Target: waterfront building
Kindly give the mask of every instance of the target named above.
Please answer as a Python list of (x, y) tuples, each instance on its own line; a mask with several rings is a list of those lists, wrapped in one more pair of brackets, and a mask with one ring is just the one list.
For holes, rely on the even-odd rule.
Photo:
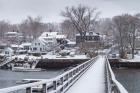
[(36, 39), (31, 42), (30, 51), (29, 49), (29, 54), (32, 54), (36, 55), (45, 54), (50, 51), (55, 50), (55, 48), (59, 47), (60, 44), (64, 43), (64, 41), (66, 38), (66, 36), (58, 33), (59, 32), (53, 32), (49, 31), (51, 32), (44, 32), (40, 35), (42, 36), (40, 36)]
[(47, 50), (47, 43), (44, 39), (40, 38), (36, 38), (38, 39), (33, 40), (33, 42), (32, 42), (30, 47), (29, 54), (38, 55), (45, 54)]
[(22, 49), (25, 50), (29, 51), (30, 49), (31, 43), (27, 42), (23, 43), (20, 45), (24, 48)]
[(53, 32), (49, 31), (50, 32), (43, 32), (40, 37), (41, 38), (42, 38), (48, 42), (51, 42), (54, 41), (52, 42), (56, 41), (58, 43), (64, 43), (62, 42), (66, 39), (66, 35), (61, 34), (57, 32)]
[[(97, 33), (95, 33), (91, 31), (87, 32), (86, 33), (85, 38), (85, 42), (95, 42), (100, 41), (100, 35)], [(82, 42), (82, 40), (80, 34), (76, 34), (76, 44), (78, 44)]]
[(14, 50), (12, 48), (8, 47), (4, 49), (0, 55), (7, 56), (13, 56), (14, 54)]

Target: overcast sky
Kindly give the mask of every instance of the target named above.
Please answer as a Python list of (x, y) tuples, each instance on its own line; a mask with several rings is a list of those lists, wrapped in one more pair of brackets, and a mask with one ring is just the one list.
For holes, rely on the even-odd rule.
[(62, 10), (64, 10), (66, 6), (70, 6), (74, 5), (75, 6), (79, 4), (80, 4), (92, 7), (96, 7), (98, 11), (100, 11), (101, 12), (100, 17), (111, 17), (115, 15), (118, 15), (124, 13), (129, 13), (134, 14), (140, 12), (140, 0), (0, 0), (0, 20), (6, 20), (11, 22), (9, 23), (19, 23), (23, 21), (28, 16), (37, 17), (35, 16), (40, 16), (43, 18), (43, 22), (60, 22), (64, 19), (63, 18), (60, 14)]

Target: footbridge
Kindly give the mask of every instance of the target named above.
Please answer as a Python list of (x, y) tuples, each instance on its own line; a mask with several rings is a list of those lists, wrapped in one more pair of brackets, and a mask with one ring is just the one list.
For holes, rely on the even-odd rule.
[[(113, 72), (108, 61), (107, 57), (104, 55), (100, 55), (96, 57), (77, 66), (72, 69), (67, 71), (59, 76), (56, 77), (51, 79), (41, 80), (37, 82), (25, 84), (20, 85), (6, 88), (0, 89), (0, 93), (34, 93), (34, 89), (38, 89), (40, 91), (39, 93), (128, 93), (126, 89), (117, 81)], [(39, 92), (35, 92), (36, 93), (38, 93)]]

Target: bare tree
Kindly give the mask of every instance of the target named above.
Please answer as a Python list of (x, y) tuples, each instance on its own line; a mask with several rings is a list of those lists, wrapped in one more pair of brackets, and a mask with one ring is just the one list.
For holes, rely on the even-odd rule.
[(138, 30), (140, 25), (139, 24), (139, 19), (136, 17), (129, 15), (128, 18), (129, 27), (128, 25), (129, 28), (128, 29), (129, 33), (128, 31), (128, 41), (132, 51), (132, 58), (134, 58), (135, 42), (136, 37), (136, 33)]
[(19, 27), (22, 32), (24, 36), (25, 42), (27, 38), (31, 39), (29, 40), (30, 42), (32, 38), (33, 39), (37, 38), (40, 34), (41, 34), (42, 30), (43, 23), (41, 21), (41, 17), (31, 18), (33, 17), (28, 16), (27, 19), (22, 22), (19, 26)]
[(114, 22), (116, 29), (117, 32), (118, 30), (118, 34), (117, 38), (119, 39), (117, 39), (119, 44), (121, 57), (123, 58), (124, 57), (124, 53), (127, 49), (131, 50), (132, 56), (132, 58), (134, 58), (135, 42), (136, 35), (136, 31), (137, 31), (139, 26), (138, 25), (139, 23), (138, 18), (128, 14), (124, 14), (124, 15), (114, 17)]
[(61, 29), (63, 34), (66, 34), (68, 39), (74, 40), (75, 39), (75, 35), (76, 33), (75, 29), (72, 24), (69, 20), (64, 20), (61, 24)]
[(116, 30), (118, 33), (116, 34), (117, 36), (116, 37), (118, 41), (119, 48), (120, 52), (119, 50), (120, 54), (120, 57), (123, 58), (125, 57), (125, 52), (127, 44), (126, 43), (127, 34), (126, 33), (128, 32), (126, 32), (128, 29), (127, 30), (125, 29), (129, 27), (125, 27), (129, 25), (125, 23), (128, 23), (124, 21), (127, 21), (125, 19), (125, 15), (121, 15), (123, 16), (116, 16), (113, 18), (114, 24), (116, 26), (114, 26)]
[(77, 31), (78, 31), (81, 37), (82, 42), (86, 41), (85, 40), (85, 36), (87, 31), (89, 31), (92, 24), (94, 23), (98, 16), (98, 12), (97, 14), (95, 7), (94, 9), (92, 9), (86, 6), (79, 5), (78, 7), (73, 7), (75, 6), (70, 7), (66, 7), (65, 11), (62, 12), (62, 15), (70, 21), (76, 30)]
[(10, 24), (9, 23), (4, 21), (0, 21), (0, 39), (3, 40), (4, 38), (4, 33), (9, 31), (10, 29)]

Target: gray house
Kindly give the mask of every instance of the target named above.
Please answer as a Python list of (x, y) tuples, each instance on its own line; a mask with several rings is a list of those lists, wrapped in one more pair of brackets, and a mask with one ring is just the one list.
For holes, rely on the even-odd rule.
[[(95, 42), (100, 41), (100, 35), (97, 33), (90, 31), (88, 32), (86, 32), (86, 34), (85, 41), (88, 42)], [(79, 44), (82, 40), (80, 34), (76, 34), (76, 44)]]

